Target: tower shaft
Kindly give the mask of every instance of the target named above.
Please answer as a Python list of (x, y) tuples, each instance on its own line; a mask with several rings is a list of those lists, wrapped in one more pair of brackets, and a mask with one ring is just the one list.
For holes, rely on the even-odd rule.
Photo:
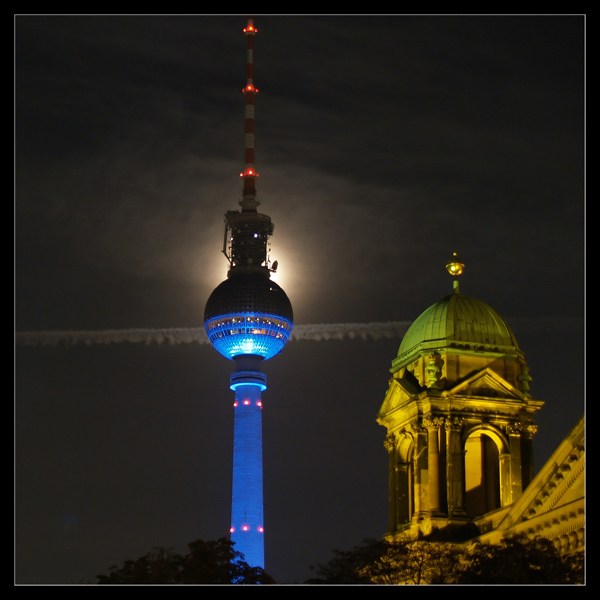
[(263, 490), (262, 439), (262, 408), (261, 391), (265, 386), (254, 382), (262, 376), (262, 381), (267, 382), (263, 374), (255, 371), (242, 375), (238, 372), (232, 376), (232, 382), (236, 377), (238, 382), (235, 386), (235, 401), (232, 494), (231, 521), (231, 539), (235, 544), (235, 549), (243, 554), (246, 562), (250, 565), (264, 568), (264, 535)]

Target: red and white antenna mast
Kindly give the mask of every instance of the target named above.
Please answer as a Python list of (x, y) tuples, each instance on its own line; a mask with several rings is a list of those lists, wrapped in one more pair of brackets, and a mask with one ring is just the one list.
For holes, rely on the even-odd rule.
[(245, 97), (245, 164), (243, 172), (239, 175), (244, 179), (242, 198), (239, 202), (242, 211), (228, 211), (225, 216), (225, 223), (223, 243), (223, 252), (229, 261), (230, 269), (228, 276), (242, 272), (259, 272), (269, 277), (271, 272), (275, 272), (276, 263), (271, 264), (268, 254), (269, 246), (269, 238), (273, 233), (274, 226), (269, 216), (257, 212), (257, 208), (260, 203), (256, 193), (255, 180), (258, 175), (255, 168), (254, 141), (254, 106), (255, 96), (258, 91), (254, 86), (253, 75), (253, 39), (258, 30), (254, 26), (252, 17), (248, 17), (247, 26), (243, 30), (247, 38), (247, 69), (246, 84), (243, 90)]
[(254, 101), (255, 95), (259, 91), (254, 87), (253, 76), (253, 39), (258, 30), (254, 26), (252, 17), (248, 17), (247, 27), (243, 30), (247, 38), (247, 78), (246, 85), (243, 90), (245, 97), (245, 166), (244, 171), (239, 175), (244, 178), (243, 196), (240, 204), (242, 207), (242, 212), (249, 211), (255, 211), (259, 203), (256, 197), (255, 179), (258, 175), (255, 170), (254, 139)]

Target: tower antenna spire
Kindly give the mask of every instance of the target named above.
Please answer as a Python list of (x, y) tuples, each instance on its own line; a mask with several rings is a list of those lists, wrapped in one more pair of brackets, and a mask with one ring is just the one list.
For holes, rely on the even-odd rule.
[(245, 97), (245, 163), (244, 170), (240, 175), (244, 181), (242, 197), (240, 204), (242, 207), (242, 211), (256, 211), (259, 202), (256, 196), (256, 191), (255, 180), (258, 175), (255, 168), (254, 123), (254, 116), (255, 108), (254, 99), (259, 90), (254, 86), (253, 73), (253, 40), (254, 36), (257, 32), (253, 22), (253, 17), (249, 16), (246, 28), (243, 30), (247, 38), (247, 67), (246, 84), (243, 90)]

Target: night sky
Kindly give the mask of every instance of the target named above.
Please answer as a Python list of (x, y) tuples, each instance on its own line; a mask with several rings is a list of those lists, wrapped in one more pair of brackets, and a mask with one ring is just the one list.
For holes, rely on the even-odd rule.
[[(275, 279), (290, 296), (297, 325), (313, 339), (294, 339), (263, 367), (270, 387), (263, 395), (266, 570), (280, 583), (302, 582), (312, 574), (309, 567), (386, 530), (388, 517), (386, 431), (374, 421), (387, 387), (402, 328), (396, 325), (387, 338), (376, 325), (363, 326), (364, 336), (349, 336), (339, 324), (409, 322), (453, 289), (444, 265), (455, 251), (466, 265), (460, 291), (492, 305), (511, 325), (531, 368), (533, 398), (544, 401), (534, 445), (537, 470), (584, 412), (585, 22), (584, 16), (292, 16), (255, 16), (256, 158), (260, 207), (275, 223), (271, 257), (280, 263)], [(20, 583), (95, 583), (96, 575), (161, 545), (185, 552), (187, 542), (229, 535), (234, 397), (227, 384), (234, 365), (206, 344), (187, 340), (185, 333), (202, 327), (205, 301), (226, 275), (226, 258), (220, 253), (224, 212), (239, 209), (244, 150), (245, 16), (15, 16), (15, 332), (15, 582)], [(20, 332), (93, 332), (72, 344), (35, 333), (24, 346)], [(137, 341), (116, 343), (110, 331), (136, 328)], [(178, 330), (163, 343), (159, 330)]]

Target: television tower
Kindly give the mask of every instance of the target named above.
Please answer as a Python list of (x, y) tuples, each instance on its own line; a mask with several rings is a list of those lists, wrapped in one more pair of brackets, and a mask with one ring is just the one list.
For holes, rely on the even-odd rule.
[(273, 233), (274, 226), (269, 216), (257, 212), (258, 204), (255, 182), (257, 176), (254, 161), (254, 100), (257, 93), (253, 78), (253, 39), (257, 31), (250, 16), (244, 30), (247, 40), (247, 79), (243, 92), (245, 96), (245, 165), (242, 173), (243, 189), (240, 210), (225, 212), (223, 251), (228, 261), (227, 279), (217, 286), (208, 299), (204, 315), (204, 326), (213, 347), (225, 357), (234, 361), (237, 368), (230, 378), (230, 388), (235, 392), (234, 411), (234, 438), (231, 523), (231, 539), (248, 564), (264, 568), (264, 536), (262, 438), (262, 392), (267, 389), (266, 377), (260, 370), (261, 362), (280, 352), (290, 336), (293, 325), (293, 314), (291, 304), (283, 289), (269, 278), (276, 271), (277, 262), (271, 264), (268, 254), (269, 238)]

